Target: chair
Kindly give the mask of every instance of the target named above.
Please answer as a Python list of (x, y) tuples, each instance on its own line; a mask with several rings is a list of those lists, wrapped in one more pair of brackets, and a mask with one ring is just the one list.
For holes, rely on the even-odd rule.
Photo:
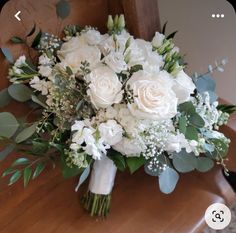
[[(190, 233), (202, 232), (206, 225), (204, 219), (204, 212), (209, 205), (215, 202), (225, 203), (231, 205), (235, 199), (234, 192), (224, 178), (220, 167), (216, 167), (206, 174), (202, 174), (193, 172), (185, 175), (181, 175), (180, 183), (174, 193), (167, 195), (161, 193), (157, 187), (155, 178), (145, 175), (143, 171), (139, 171), (133, 176), (127, 173), (118, 174), (113, 193), (111, 212), (108, 218), (104, 220), (89, 217), (79, 204), (79, 195), (74, 192), (77, 179), (63, 180), (58, 168), (53, 170), (49, 168), (35, 181), (31, 182), (25, 190), (21, 182), (11, 187), (7, 187), (6, 181), (0, 181), (0, 232), (9, 233), (15, 232), (30, 233), (34, 232), (38, 233), (61, 232), (100, 233), (104, 232), (113, 233)], [(150, 39), (156, 30), (160, 30), (160, 23), (158, 13), (158, 0), (70, 0), (72, 11), (70, 17), (64, 20), (57, 19), (54, 6), (58, 0), (43, 0), (39, 1), (31, 0), (10, 0), (3, 9), (0, 18), (0, 29), (1, 46), (9, 48), (15, 57), (27, 51), (24, 46), (18, 45), (12, 46), (8, 41), (13, 35), (22, 36), (26, 35), (32, 27), (34, 22), (45, 31), (56, 34), (67, 24), (93, 25), (104, 31), (108, 14), (125, 13), (128, 28), (133, 35), (146, 39)], [(8, 85), (7, 77), (8, 64), (0, 54), (0, 90)], [(27, 109), (23, 106), (13, 103), (8, 109), (21, 116)], [(0, 173), (5, 169), (17, 155), (12, 153), (0, 166)], [(236, 132), (228, 126), (224, 129), (227, 134), (236, 139)], [(13, 16), (18, 10), (22, 11), (21, 15), (22, 21), (18, 22)], [(230, 151), (230, 156), (234, 155), (234, 151)]]

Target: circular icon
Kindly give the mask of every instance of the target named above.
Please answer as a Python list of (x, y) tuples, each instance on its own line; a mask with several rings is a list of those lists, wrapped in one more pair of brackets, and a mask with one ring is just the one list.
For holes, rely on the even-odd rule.
[(214, 203), (208, 207), (205, 213), (205, 220), (208, 226), (213, 229), (216, 230), (221, 230), (228, 226), (231, 220), (231, 212), (229, 208), (225, 205), (221, 203)]

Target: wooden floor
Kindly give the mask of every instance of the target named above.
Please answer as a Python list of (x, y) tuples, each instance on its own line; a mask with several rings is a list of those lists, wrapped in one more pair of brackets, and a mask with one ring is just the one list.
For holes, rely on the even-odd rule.
[[(76, 179), (68, 180), (64, 180), (57, 169), (53, 170), (49, 169), (35, 181), (33, 181), (25, 190), (21, 182), (11, 187), (7, 187), (5, 182), (1, 182), (0, 187), (0, 232), (9, 233), (75, 233), (134, 233), (177, 233), (202, 232), (205, 226), (204, 217), (204, 212), (210, 203), (217, 202), (224, 202), (219, 189), (214, 185), (210, 185), (216, 178), (224, 187), (224, 191), (231, 195), (233, 200), (233, 194), (231, 188), (223, 181), (219, 168), (208, 174), (209, 184), (202, 175), (193, 173), (182, 176), (179, 184), (175, 192), (170, 195), (161, 194), (157, 185), (157, 180), (153, 177), (148, 176), (141, 171), (131, 176), (128, 173), (118, 174), (113, 194), (112, 205), (111, 212), (107, 219), (102, 219), (92, 218), (80, 207), (80, 196), (86, 189), (87, 184), (85, 184), (79, 194), (74, 192), (74, 188), (76, 184)], [(10, 161), (6, 161), (1, 167), (1, 169)]]

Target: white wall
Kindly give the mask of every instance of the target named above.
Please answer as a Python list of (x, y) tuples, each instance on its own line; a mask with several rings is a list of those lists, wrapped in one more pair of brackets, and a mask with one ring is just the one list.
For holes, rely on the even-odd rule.
[[(168, 19), (167, 32), (169, 33), (175, 30), (180, 31), (176, 34), (175, 43), (181, 50), (182, 54), (186, 54), (186, 60), (189, 64), (187, 70), (189, 74), (196, 72), (201, 73), (206, 72), (209, 64), (214, 64), (214, 60), (220, 60), (224, 58), (228, 58), (229, 62), (225, 67), (225, 72), (221, 73), (217, 72), (213, 75), (217, 83), (217, 94), (221, 97), (235, 104), (236, 104), (236, 16), (232, 6), (225, 0), (159, 0), (159, 4), (162, 26)], [(223, 19), (219, 18), (214, 19), (210, 16), (214, 13), (218, 13), (226, 15)]]

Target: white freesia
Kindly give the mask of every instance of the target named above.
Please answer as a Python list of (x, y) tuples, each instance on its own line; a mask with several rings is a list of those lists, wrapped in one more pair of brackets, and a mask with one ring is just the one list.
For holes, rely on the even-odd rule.
[(29, 82), (31, 83), (29, 83), (31, 87), (41, 92), (42, 95), (47, 95), (50, 87), (51, 87), (52, 83), (50, 81), (40, 80), (38, 76), (36, 76)]
[(145, 119), (162, 120), (169, 119), (175, 116), (177, 112), (177, 99), (175, 94), (172, 89), (173, 81), (167, 72), (163, 71), (156, 73), (151, 74), (143, 71), (139, 71), (134, 73), (127, 83), (127, 88), (130, 88), (133, 92), (133, 98), (134, 102), (127, 105), (129, 109), (134, 116), (140, 119)]
[(153, 38), (151, 44), (152, 42), (152, 46), (157, 48), (161, 46), (163, 43), (164, 38), (165, 40), (165, 35), (162, 34), (158, 32), (156, 32), (154, 37)]
[(23, 55), (19, 57), (16, 61), (14, 65), (14, 66), (19, 67), (20, 67), (26, 63), (26, 59), (25, 55)]
[(104, 65), (101, 65), (95, 69), (88, 75), (87, 80), (89, 83), (90, 81), (89, 88), (87, 92), (87, 93), (90, 97), (91, 101), (96, 108), (105, 108), (110, 106), (115, 103), (119, 103), (122, 99), (123, 94), (121, 90), (122, 85), (119, 80), (117, 74), (108, 67)]
[(115, 120), (108, 120), (107, 122), (103, 123), (100, 124), (98, 128), (101, 137), (105, 142), (106, 143), (112, 146), (112, 145), (116, 144), (122, 140), (123, 129), (122, 128)]
[(173, 89), (178, 99), (178, 102), (179, 104), (187, 101), (190, 99), (190, 96), (194, 91), (196, 87), (193, 82), (191, 78), (182, 70), (181, 70), (174, 79), (175, 83), (174, 81)]

